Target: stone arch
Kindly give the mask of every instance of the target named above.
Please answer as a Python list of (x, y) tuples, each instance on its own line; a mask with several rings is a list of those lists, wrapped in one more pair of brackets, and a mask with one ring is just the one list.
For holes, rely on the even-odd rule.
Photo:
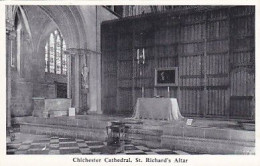
[[(15, 30), (15, 25), (16, 21), (19, 21), (16, 19), (16, 15), (21, 21), (22, 19), (22, 23), (25, 29), (29, 35), (30, 39), (32, 39), (32, 37), (29, 23), (27, 18), (26, 11), (24, 11), (24, 10), (21, 6), (17, 5), (13, 6), (14, 5), (9, 5), (7, 6), (6, 7), (6, 20), (7, 24), (6, 26), (7, 30)], [(19, 14), (17, 13), (20, 12)]]
[(7, 29), (10, 28), (10, 29), (13, 28), (15, 19), (15, 16), (17, 12), (18, 8), (18, 6), (7, 5), (6, 8), (6, 15)]
[(51, 33), (56, 29), (58, 29), (60, 31), (59, 29), (52, 21), (48, 20), (49, 21), (45, 23), (46, 26), (45, 27), (42, 31), (42, 33), (39, 39), (37, 46), (37, 51), (39, 54), (41, 46), (45, 46), (46, 42), (46, 39), (47, 41), (50, 35), (50, 33)]
[[(68, 48), (85, 49), (87, 48), (86, 35), (86, 30), (85, 32), (86, 25), (83, 18), (82, 13), (79, 7), (75, 6), (38, 6), (49, 19), (50, 17), (50, 21), (45, 23), (49, 28), (50, 24), (48, 23), (53, 22), (56, 26), (56, 27), (63, 35), (64, 40), (66, 41), (67, 47)], [(6, 11), (7, 29), (14, 30), (15, 18), (17, 11), (21, 10), (22, 15), (19, 17), (21, 17), (26, 20), (25, 21), (25, 25), (26, 31), (27, 31), (32, 42), (32, 35), (32, 34), (30, 30), (30, 25), (27, 19), (26, 18), (26, 10), (23, 10), (23, 6), (15, 5), (10, 5), (6, 7), (7, 13)], [(46, 35), (48, 36), (43, 29), (43, 34), (41, 35), (39, 40), (35, 43), (33, 42), (30, 44), (36, 44), (32, 47), (38, 52), (39, 46), (46, 37)], [(47, 28), (43, 28), (46, 30), (47, 30)]]
[(83, 49), (86, 47), (85, 42), (86, 38), (86, 34), (84, 28), (84, 26), (80, 12), (76, 7), (62, 6), (39, 6), (52, 21), (56, 24), (58, 29), (62, 33), (65, 40), (68, 48), (78, 48)]
[(27, 17), (26, 12), (22, 7), (18, 7), (19, 10), (21, 14), (21, 18), (23, 19), (23, 23), (26, 30), (30, 38), (31, 41), (32, 39), (32, 35), (29, 23)]

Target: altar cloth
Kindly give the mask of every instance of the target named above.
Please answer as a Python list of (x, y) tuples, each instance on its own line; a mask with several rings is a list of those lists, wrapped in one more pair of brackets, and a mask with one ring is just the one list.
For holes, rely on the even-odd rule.
[(138, 98), (137, 101), (133, 117), (135, 119), (145, 119), (164, 120), (169, 120), (167, 121), (175, 120), (179, 120), (183, 119), (183, 117), (180, 112), (177, 100), (176, 98)]

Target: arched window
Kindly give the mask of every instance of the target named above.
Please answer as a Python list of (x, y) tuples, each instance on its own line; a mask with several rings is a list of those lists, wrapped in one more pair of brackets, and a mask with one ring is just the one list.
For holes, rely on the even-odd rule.
[(45, 72), (58, 74), (62, 74), (66, 75), (67, 73), (66, 54), (65, 56), (64, 52), (66, 49), (66, 44), (62, 37), (61, 33), (57, 30), (54, 31), (54, 32), (50, 34), (49, 38), (46, 43), (45, 48)]

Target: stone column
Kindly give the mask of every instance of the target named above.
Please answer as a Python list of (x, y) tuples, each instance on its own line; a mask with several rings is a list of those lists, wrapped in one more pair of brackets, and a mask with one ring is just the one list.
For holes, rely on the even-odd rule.
[(80, 103), (80, 83), (81, 85), (80, 78), (80, 72), (79, 55), (80, 57), (79, 53), (76, 53), (74, 56), (75, 60), (74, 58), (74, 77), (75, 75), (73, 82), (74, 80), (75, 90), (74, 92), (75, 96), (74, 94), (75, 98), (75, 103), (76, 113), (79, 113)]
[(67, 57), (68, 63), (66, 64), (68, 64), (67, 83), (67, 96), (68, 98), (72, 98), (72, 108), (73, 106), (76, 110), (76, 115), (79, 111), (79, 107), (80, 107), (79, 103), (80, 99), (80, 78), (79, 59), (79, 50), (77, 49), (71, 48), (64, 52), (67, 54), (68, 58)]
[[(76, 108), (76, 113), (79, 113), (80, 109), (84, 109), (85, 102), (87, 102), (89, 106), (89, 111), (88, 113), (100, 114), (102, 113), (101, 108), (101, 53), (85, 49), (80, 49), (70, 48), (72, 49), (67, 49), (66, 53), (70, 58), (70, 62), (68, 66), (68, 71), (72, 73), (68, 74), (68, 88), (71, 92), (70, 94), (68, 91), (68, 96), (70, 95), (72, 99), (72, 106)], [(84, 63), (84, 56), (88, 59), (86, 65), (88, 66), (89, 74), (88, 90), (84, 89), (82, 85), (82, 74), (84, 73), (83, 69)], [(87, 92), (87, 101), (84, 100), (84, 94), (85, 96)]]
[(11, 59), (14, 55), (13, 54), (13, 46), (15, 41), (16, 35), (15, 31), (13, 30), (13, 26), (12, 26), (9, 24), (7, 24), (6, 29), (6, 62), (7, 74), (6, 79), (7, 77), (6, 84), (7, 96), (6, 101), (7, 99), (6, 118), (6, 124), (8, 128), (11, 127)]
[(83, 49), (69, 48), (71, 49), (67, 49), (66, 53), (68, 57), (68, 68), (67, 89), (68, 87), (67, 92), (68, 98), (72, 98), (72, 106), (75, 107), (76, 111), (76, 114), (78, 114), (82, 106), (81, 95), (81, 87), (82, 81), (81, 83), (82, 64), (82, 57), (86, 55), (85, 50)]
[(70, 99), (71, 99), (71, 57), (69, 53), (65, 52), (66, 53), (67, 65), (67, 98)]

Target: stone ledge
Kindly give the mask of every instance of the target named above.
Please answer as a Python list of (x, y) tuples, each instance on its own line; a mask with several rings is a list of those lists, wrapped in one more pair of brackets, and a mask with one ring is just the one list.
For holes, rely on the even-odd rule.
[(24, 126), (30, 126), (39, 127), (43, 128), (41, 127), (52, 128), (57, 128), (66, 130), (66, 129), (71, 130), (75, 130), (86, 131), (84, 130), (89, 131), (104, 131), (105, 133), (106, 129), (105, 128), (103, 129), (98, 129), (88, 128), (76, 126), (71, 126), (57, 125), (41, 124), (24, 123), (23, 123), (21, 123), (20, 126), (20, 128)]
[(129, 131), (129, 133), (138, 134), (142, 134), (154, 136), (161, 136), (163, 134), (162, 130), (156, 130), (142, 129), (134, 129), (130, 128)]
[(226, 129), (210, 128), (190, 127), (165, 127), (161, 130), (163, 130), (163, 135), (167, 135), (183, 137), (183, 138), (190, 137), (201, 138), (210, 139), (229, 140), (238, 141), (242, 141), (255, 142), (255, 131), (236, 130), (232, 129)]
[(176, 150), (181, 150), (186, 151), (191, 153), (204, 154), (202, 153), (211, 154), (255, 154), (255, 144), (251, 142), (245, 142), (229, 140), (224, 140), (210, 139), (190, 137), (183, 137), (175, 136), (163, 135), (161, 138), (161, 146), (163, 147), (167, 147)]
[(107, 126), (107, 122), (92, 120), (84, 120), (72, 118), (67, 117), (49, 118), (31, 117), (23, 117), (21, 118), (15, 118), (14, 121), (15, 124), (30, 124), (49, 125), (58, 125), (67, 126), (82, 127), (99, 129), (103, 129)]
[(84, 139), (90, 139), (94, 140), (105, 141), (107, 134), (106, 136), (106, 131), (102, 130), (81, 128), (70, 127), (66, 126), (67, 127), (58, 126), (60, 127), (48, 125), (37, 125), (25, 124), (21, 124), (20, 128), (20, 132), (24, 133), (37, 134), (41, 134), (55, 136), (68, 137)]

